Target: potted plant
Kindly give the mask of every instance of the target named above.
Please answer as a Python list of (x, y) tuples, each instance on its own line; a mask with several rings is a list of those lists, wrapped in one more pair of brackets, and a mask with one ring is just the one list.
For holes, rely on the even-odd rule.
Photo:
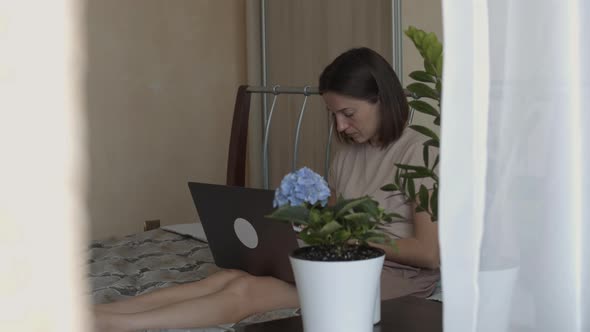
[[(409, 127), (426, 136), (427, 140), (423, 144), (423, 165), (396, 164), (397, 170), (392, 182), (380, 188), (385, 191), (395, 192), (391, 195), (402, 195), (406, 198), (407, 202), (416, 204), (416, 212), (425, 212), (429, 214), (433, 222), (438, 220), (438, 196), (439, 178), (437, 172), (437, 167), (439, 163), (439, 153), (436, 153), (434, 160), (431, 160), (430, 149), (440, 149), (440, 138), (434, 131), (427, 127), (419, 125), (410, 125)], [(428, 33), (411, 26), (404, 32), (412, 41), (424, 60), (424, 70), (413, 71), (408, 75), (417, 82), (411, 83), (406, 87), (411, 93), (412, 100), (407, 104), (414, 110), (434, 117), (433, 124), (440, 127), (441, 115), (442, 73), (443, 57), (442, 46), (434, 33)], [(433, 180), (433, 188), (428, 188), (422, 184), (417, 189), (414, 179), (429, 178)], [(421, 99), (430, 99), (434, 104), (427, 102)]]
[(326, 182), (320, 175), (305, 167), (285, 176), (275, 193), (274, 205), (278, 208), (267, 217), (288, 222), (300, 227), (299, 237), (310, 246), (297, 249), (290, 256), (300, 301), (304, 330), (308, 332), (319, 331), (371, 331), (380, 318), (380, 276), (384, 259), (384, 251), (368, 246), (369, 242), (394, 244), (392, 240), (377, 228), (384, 223), (390, 222), (395, 215), (387, 213), (371, 198), (367, 196), (351, 199), (338, 198), (336, 204), (330, 207), (327, 203), (330, 191)]

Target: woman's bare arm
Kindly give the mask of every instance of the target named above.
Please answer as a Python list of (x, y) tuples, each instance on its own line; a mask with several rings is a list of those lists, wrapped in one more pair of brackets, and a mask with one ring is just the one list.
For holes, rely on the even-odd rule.
[(414, 222), (414, 229), (415, 233), (413, 237), (396, 240), (397, 251), (388, 246), (373, 243), (370, 245), (383, 249), (386, 253), (386, 259), (406, 265), (433, 269), (440, 267), (440, 259), (438, 237), (438, 227), (437, 223), (430, 220), (430, 215), (424, 212), (415, 213)]
[[(438, 237), (438, 226), (436, 222), (432, 222), (429, 214), (424, 212), (414, 213), (414, 236), (407, 238), (396, 240), (397, 251), (389, 246), (379, 244), (371, 243), (371, 246), (377, 247), (383, 249), (386, 253), (386, 259), (406, 265), (434, 269), (439, 268), (440, 264), (440, 259)], [(331, 188), (331, 195), (328, 201), (329, 206), (335, 205), (337, 200), (337, 196), (335, 191)], [(416, 209), (414, 205), (413, 211)]]

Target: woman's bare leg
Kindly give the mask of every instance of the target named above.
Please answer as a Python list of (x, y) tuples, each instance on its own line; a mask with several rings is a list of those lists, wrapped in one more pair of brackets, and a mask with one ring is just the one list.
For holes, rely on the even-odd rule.
[(219, 291), (234, 279), (249, 275), (245, 272), (237, 270), (222, 270), (202, 280), (185, 284), (159, 289), (151, 292), (127, 299), (106, 304), (100, 304), (95, 306), (95, 310), (114, 313), (135, 313), (150, 310), (170, 304), (208, 295)]
[(173, 304), (142, 312), (126, 314), (106, 313), (99, 313), (97, 320), (99, 331), (133, 331), (151, 328), (157, 329), (170, 328), (189, 328), (213, 326), (226, 323), (235, 323), (255, 313), (284, 308), (294, 308), (299, 306), (298, 296), (294, 286), (271, 277), (255, 277), (249, 275), (232, 280), (224, 289), (215, 293)]

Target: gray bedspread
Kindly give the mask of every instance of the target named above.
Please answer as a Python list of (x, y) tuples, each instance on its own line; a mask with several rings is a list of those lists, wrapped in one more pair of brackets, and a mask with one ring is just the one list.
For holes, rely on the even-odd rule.
[[(158, 229), (121, 238), (92, 242), (89, 254), (89, 278), (91, 286), (92, 301), (97, 304), (110, 302), (145, 293), (155, 289), (200, 280), (219, 270), (214, 262), (207, 243), (199, 241), (193, 238)], [(233, 331), (232, 327), (295, 315), (295, 310), (279, 310), (253, 316), (239, 323), (208, 328), (175, 330), (165, 331)]]

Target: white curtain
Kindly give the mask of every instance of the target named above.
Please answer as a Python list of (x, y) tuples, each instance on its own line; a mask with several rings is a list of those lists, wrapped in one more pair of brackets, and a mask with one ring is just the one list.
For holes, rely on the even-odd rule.
[(590, 331), (590, 175), (590, 0), (443, 0), (443, 14), (445, 50), (441, 160), (440, 231), (445, 331)]
[(61, 0), (32, 3), (25, 1), (0, 1), (0, 147), (0, 331), (86, 332), (93, 331), (87, 283), (87, 250), (86, 179), (86, 119), (84, 92), (85, 54), (84, 3), (76, 0)]

